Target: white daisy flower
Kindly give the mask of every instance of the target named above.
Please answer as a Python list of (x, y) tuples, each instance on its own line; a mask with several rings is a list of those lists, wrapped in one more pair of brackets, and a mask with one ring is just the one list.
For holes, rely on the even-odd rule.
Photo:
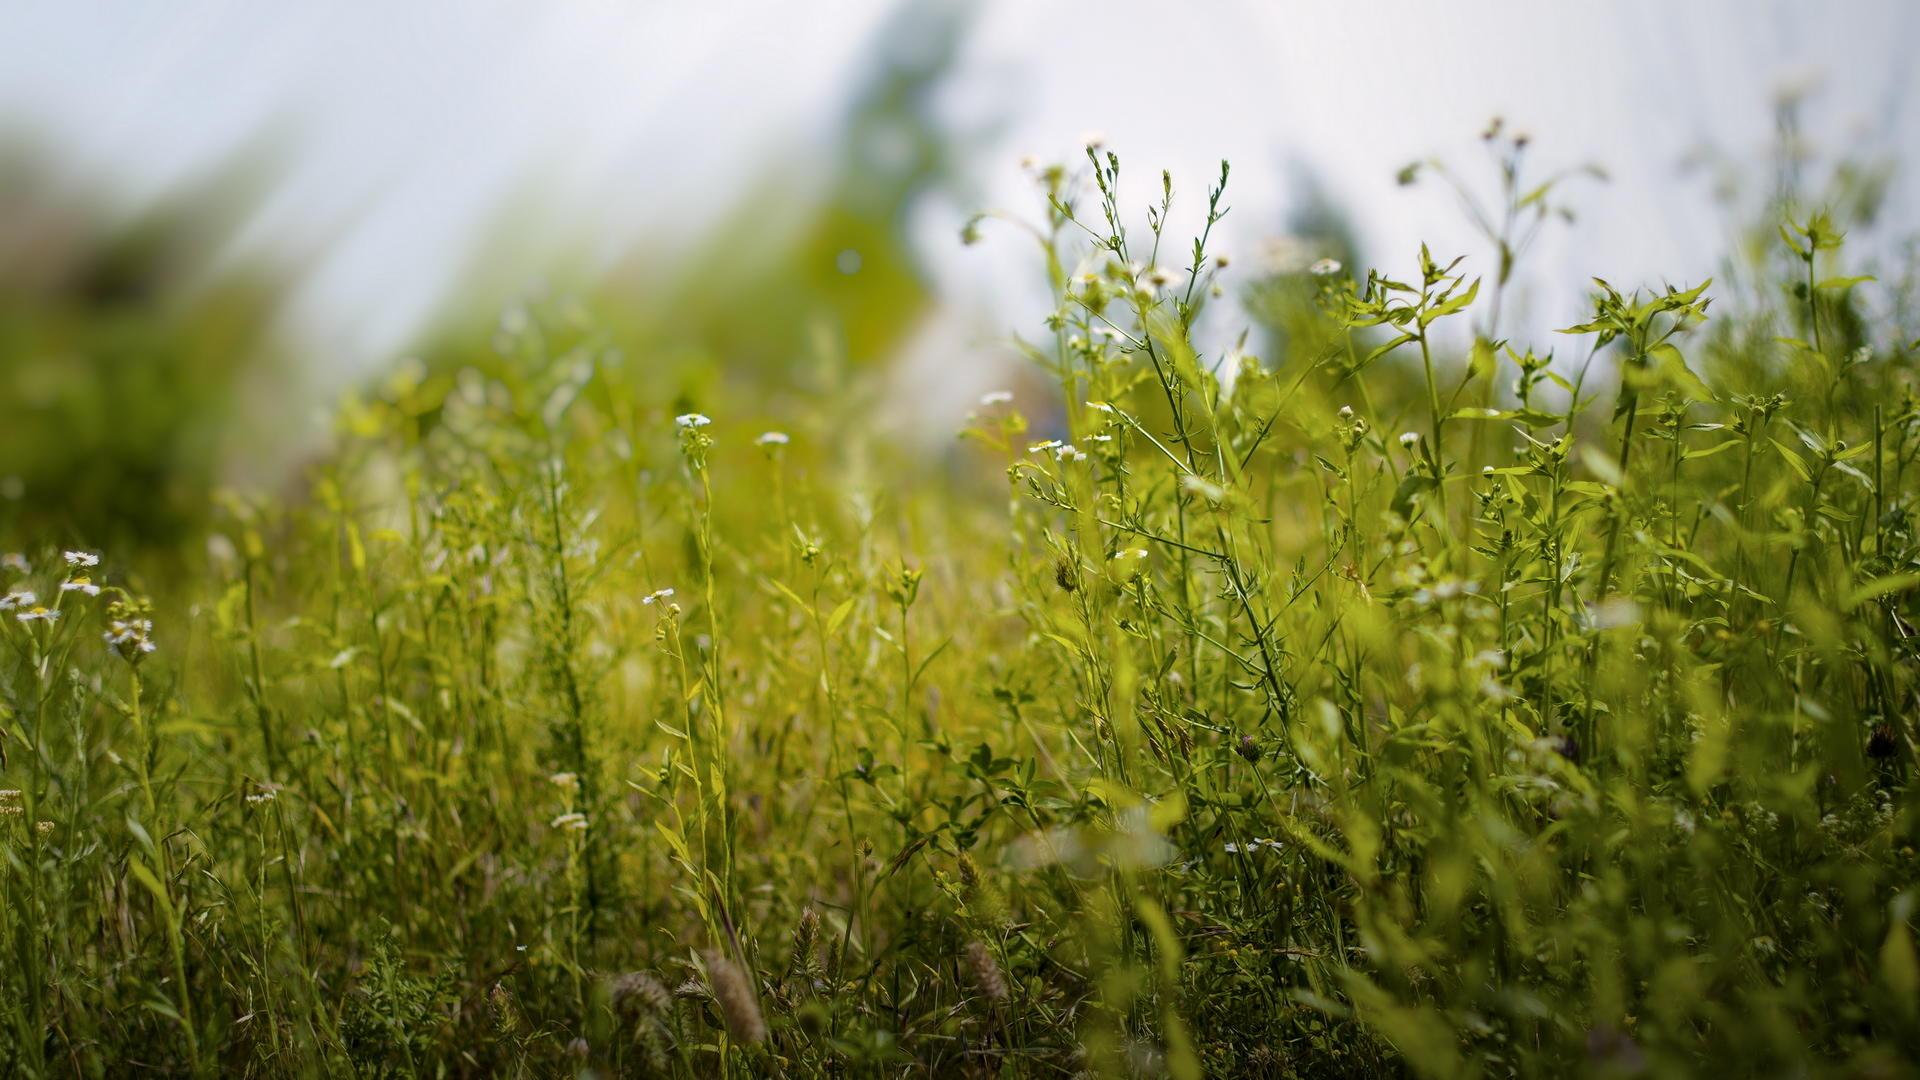
[(50, 610), (41, 606), (37, 606), (30, 609), (21, 611), (16, 616), (17, 620), (23, 623), (28, 623), (36, 621), (55, 622), (60, 616), (61, 612)]
[(763, 447), (774, 446), (784, 446), (790, 444), (790, 438), (786, 433), (778, 431), (767, 431), (756, 437), (755, 444)]
[(585, 831), (588, 827), (588, 818), (584, 813), (576, 812), (570, 812), (557, 816), (550, 824), (552, 828), (573, 831)]
[(998, 405), (1011, 403), (1014, 398), (1012, 392), (1004, 390), (996, 390), (983, 394), (979, 399), (979, 404), (984, 407), (990, 407)]
[(675, 418), (675, 424), (681, 429), (695, 429), (707, 426), (711, 423), (711, 419), (703, 414), (695, 413), (681, 414)]
[(0, 555), (0, 568), (8, 569), (20, 574), (30, 573), (30, 565), (22, 554), (15, 552)]
[(38, 602), (37, 594), (29, 590), (14, 590), (0, 597), (0, 611), (6, 611), (18, 608), (30, 608)]
[(659, 601), (671, 599), (675, 594), (675, 590), (670, 587), (657, 590), (641, 599), (642, 604), (650, 606)]
[(1321, 258), (1310, 265), (1308, 269), (1311, 275), (1323, 277), (1329, 276), (1339, 273), (1343, 267), (1339, 261), (1331, 258)]
[(1399, 437), (1399, 442), (1402, 447), (1410, 449), (1418, 445), (1421, 440), (1421, 434), (1415, 431), (1408, 431), (1403, 433)]
[(101, 558), (98, 554), (81, 551), (66, 551), (62, 554), (68, 566), (81, 568), (98, 566)]
[(98, 596), (102, 592), (101, 587), (93, 583), (84, 576), (78, 576), (62, 583), (61, 588), (62, 593), (79, 592), (89, 596)]

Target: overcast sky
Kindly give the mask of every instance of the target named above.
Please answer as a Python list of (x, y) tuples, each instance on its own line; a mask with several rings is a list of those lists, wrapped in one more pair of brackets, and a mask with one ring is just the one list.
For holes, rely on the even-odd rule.
[[(693, 237), (766, 162), (813, 146), (832, 129), (891, 4), (868, 0), (827, 3), (612, 3), (176, 0), (164, 3), (15, 0), (0, 7), (0, 124), (36, 132), (68, 170), (132, 207), (265, 133), (285, 154), (286, 168), (246, 241), (295, 258), (299, 278), (290, 327), (344, 373), (386, 360), (428, 316), (510, 199), (531, 221), (600, 238), (610, 253), (636, 237)], [(1026, 209), (1020, 155), (1069, 156), (1081, 131), (1102, 130), (1138, 177), (1164, 165), (1196, 197), (1222, 156), (1236, 162), (1232, 247), (1246, 248), (1283, 225), (1296, 161), (1310, 166), (1355, 219), (1367, 254), (1402, 270), (1423, 238), (1439, 251), (1482, 252), (1438, 188), (1399, 189), (1393, 175), (1408, 160), (1437, 153), (1471, 163), (1475, 134), (1495, 112), (1533, 133), (1541, 164), (1603, 163), (1613, 182), (1578, 191), (1579, 224), (1549, 233), (1534, 255), (1536, 276), (1577, 283), (1596, 273), (1621, 283), (1704, 276), (1725, 242), (1702, 178), (1681, 176), (1678, 162), (1702, 141), (1757, 155), (1770, 139), (1773, 100), (1785, 82), (1815, 86), (1810, 131), (1827, 148), (1920, 156), (1920, 90), (1909, 54), (1920, 37), (1920, 5), (1909, 3), (1368, 3), (1015, 3), (983, 5), (940, 106), (956, 124), (992, 132), (966, 158), (974, 199)], [(962, 250), (952, 239), (970, 207), (942, 202), (919, 207), (913, 224), (930, 275), (953, 308), (1016, 327), (1039, 311), (1015, 245)], [(1578, 292), (1542, 290), (1521, 320), (1545, 326), (1570, 313)], [(1893, 228), (1912, 232), (1920, 218), (1910, 185), (1896, 185)]]

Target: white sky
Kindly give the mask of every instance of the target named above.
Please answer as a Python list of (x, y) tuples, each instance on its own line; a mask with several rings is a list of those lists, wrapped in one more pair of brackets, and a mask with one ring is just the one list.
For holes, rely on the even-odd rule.
[[(246, 239), (293, 260), (298, 277), (290, 324), (341, 375), (388, 359), (430, 313), (508, 201), (552, 236), (593, 236), (611, 253), (638, 236), (692, 238), (766, 163), (830, 133), (890, 4), (872, 0), (825, 3), (610, 3), (179, 0), (163, 3), (15, 0), (0, 7), (0, 123), (40, 134), (69, 169), (134, 206), (261, 135), (286, 152), (288, 167)], [(1028, 209), (1032, 199), (1014, 163), (1022, 153), (1069, 155), (1080, 131), (1101, 129), (1142, 181), (1164, 166), (1196, 201), (1221, 156), (1236, 163), (1229, 248), (1244, 251), (1282, 226), (1295, 160), (1309, 164), (1354, 218), (1367, 253), (1403, 270), (1422, 238), (1441, 252), (1483, 254), (1438, 186), (1396, 187), (1398, 166), (1431, 153), (1477, 164), (1475, 134), (1494, 112), (1535, 134), (1539, 164), (1602, 163), (1614, 181), (1578, 191), (1579, 225), (1549, 232), (1532, 257), (1535, 276), (1567, 284), (1598, 274), (1622, 284), (1709, 274), (1724, 242), (1702, 178), (1681, 179), (1678, 160), (1704, 139), (1751, 154), (1770, 139), (1772, 99), (1784, 79), (1817, 81), (1810, 131), (1822, 145), (1920, 156), (1920, 85), (1908, 57), (1920, 34), (1920, 5), (1900, 2), (1752, 3), (1373, 2), (1005, 3), (981, 5), (942, 105), (961, 126), (992, 125), (965, 158), (982, 203)], [(952, 237), (971, 206), (927, 204), (913, 221), (930, 275), (951, 306), (1002, 329), (1029, 329), (1042, 308), (1016, 242), (962, 250)], [(1537, 295), (1522, 329), (1556, 325), (1580, 302), (1577, 286)], [(1899, 184), (1889, 218), (1898, 231), (1920, 228), (1920, 204)]]

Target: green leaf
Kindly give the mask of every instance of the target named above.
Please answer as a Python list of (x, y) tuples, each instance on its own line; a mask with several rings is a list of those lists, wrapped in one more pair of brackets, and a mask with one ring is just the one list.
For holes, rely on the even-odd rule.
[(1693, 400), (1700, 401), (1713, 401), (1715, 395), (1688, 367), (1679, 349), (1669, 343), (1662, 343), (1649, 350), (1648, 354), (1657, 380)]
[(1836, 290), (1845, 291), (1859, 284), (1876, 281), (1877, 279), (1869, 274), (1859, 276), (1848, 276), (1831, 278), (1818, 282), (1814, 287), (1819, 290)]
[(1849, 609), (1857, 607), (1866, 601), (1890, 594), (1909, 590), (1920, 584), (1920, 572), (1909, 572), (1879, 577), (1860, 584), (1846, 594), (1842, 602), (1843, 608)]

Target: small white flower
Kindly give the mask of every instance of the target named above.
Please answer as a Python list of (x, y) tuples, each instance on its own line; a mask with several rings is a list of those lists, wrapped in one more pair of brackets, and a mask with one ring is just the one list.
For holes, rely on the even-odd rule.
[(979, 404), (984, 407), (989, 407), (1011, 403), (1014, 398), (1012, 392), (1005, 390), (996, 390), (983, 394), (979, 399)]
[(657, 590), (641, 599), (642, 604), (650, 606), (659, 601), (667, 600), (675, 596), (675, 590), (670, 587)]
[(755, 444), (763, 447), (774, 446), (784, 446), (789, 444), (790, 438), (786, 433), (777, 431), (767, 431), (756, 437)]
[(1177, 273), (1157, 266), (1146, 271), (1145, 277), (1149, 284), (1157, 288), (1165, 288), (1174, 284), (1177, 279)]
[(1354, 411), (1351, 406), (1342, 406), (1337, 415), (1340, 420), (1351, 420), (1354, 415)]
[(1215, 264), (1219, 269), (1225, 269), (1229, 267), (1232, 262), (1228, 253), (1222, 252), (1216, 254), (1214, 258)]
[(1094, 410), (1111, 414), (1115, 412), (1114, 408), (1110, 403), (1095, 401), (1087, 401), (1085, 404), (1090, 408)]
[(1089, 130), (1081, 134), (1079, 141), (1082, 146), (1090, 150), (1098, 150), (1105, 146), (1108, 137), (1104, 132), (1097, 130)]
[(711, 419), (703, 414), (695, 413), (681, 414), (675, 418), (675, 424), (682, 429), (695, 429), (707, 426), (711, 423)]
[(98, 596), (102, 592), (101, 587), (93, 583), (84, 576), (78, 576), (62, 583), (61, 588), (62, 593), (79, 592), (89, 596)]
[(151, 638), (152, 622), (148, 619), (113, 619), (102, 637), (109, 650), (119, 656), (128, 656), (127, 649), (137, 654), (150, 654), (157, 649)]
[(1311, 275), (1324, 277), (1339, 273), (1342, 269), (1342, 264), (1337, 260), (1330, 258), (1321, 258), (1310, 265), (1308, 269)]
[(278, 797), (273, 789), (268, 789), (246, 795), (245, 802), (256, 805), (274, 801)]
[(62, 556), (70, 567), (78, 567), (82, 568), (97, 566), (100, 560), (99, 555), (82, 551), (65, 551)]
[(1481, 471), (1483, 476), (1493, 476), (1495, 473), (1495, 468), (1491, 465), (1484, 465)]
[(30, 565), (22, 554), (15, 552), (0, 555), (0, 568), (8, 569), (20, 574), (30, 573)]
[(1059, 439), (1050, 439), (1029, 445), (1029, 453), (1053, 452), (1064, 445)]
[(570, 812), (559, 815), (550, 822), (551, 828), (573, 831), (585, 831), (588, 827), (588, 818), (584, 813), (576, 812)]
[(55, 622), (60, 616), (60, 612), (37, 606), (30, 609), (21, 611), (16, 616), (17, 620), (23, 623), (28, 623), (36, 621)]
[(1402, 447), (1410, 449), (1418, 445), (1421, 440), (1421, 434), (1415, 431), (1408, 431), (1403, 433), (1399, 437), (1399, 442)]
[(578, 790), (580, 783), (578, 775), (571, 772), (556, 772), (549, 777), (550, 782), (556, 786), (569, 790)]
[(30, 608), (39, 602), (37, 596), (34, 592), (27, 590), (14, 590), (0, 598), (0, 611), (14, 610), (16, 608)]

